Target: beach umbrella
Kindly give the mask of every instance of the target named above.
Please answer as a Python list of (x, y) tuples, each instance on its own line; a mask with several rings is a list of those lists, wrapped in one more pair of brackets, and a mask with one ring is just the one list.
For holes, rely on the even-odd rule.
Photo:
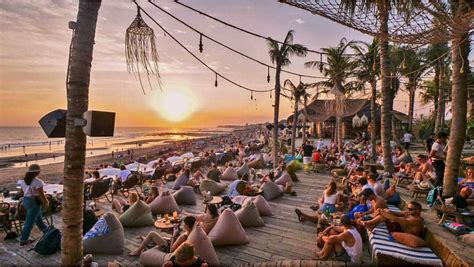
[(104, 176), (114, 176), (119, 174), (121, 170), (117, 168), (105, 168), (98, 170), (99, 172), (101, 177)]

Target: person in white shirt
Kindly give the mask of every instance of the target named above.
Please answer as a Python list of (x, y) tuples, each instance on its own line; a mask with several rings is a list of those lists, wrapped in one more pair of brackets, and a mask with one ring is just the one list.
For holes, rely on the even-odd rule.
[(126, 168), (123, 164), (122, 166), (121, 164), (120, 169), (121, 170), (118, 175), (118, 179), (115, 181), (118, 186), (121, 187), (124, 182), (128, 179), (128, 177), (131, 173), (131, 171), (126, 169)]
[(441, 132), (437, 134), (437, 138), (435, 142), (433, 144), (431, 149), (430, 156), (432, 160), (432, 165), (434, 168), (436, 173), (436, 177), (435, 186), (443, 186), (443, 184), (445, 165), (444, 161), (446, 158), (445, 154), (445, 150), (447, 134), (443, 132)]
[(403, 136), (402, 140), (403, 140), (405, 147), (406, 150), (408, 150), (410, 146), (413, 136), (410, 132), (411, 131), (407, 131)]

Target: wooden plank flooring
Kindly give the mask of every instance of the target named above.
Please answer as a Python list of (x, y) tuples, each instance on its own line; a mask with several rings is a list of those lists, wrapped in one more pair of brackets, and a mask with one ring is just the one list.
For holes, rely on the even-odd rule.
[[(305, 211), (311, 212), (309, 206), (314, 205), (317, 197), (318, 199), (331, 176), (324, 174), (306, 174), (299, 172), (300, 181), (294, 186), (297, 196), (285, 195), (269, 203), (273, 210), (273, 216), (263, 217), (265, 223), (264, 227), (245, 229), (250, 242), (248, 245), (236, 246), (216, 247), (216, 251), (222, 265), (263, 266), (341, 266), (341, 263), (329, 261), (325, 262), (312, 260), (316, 248), (315, 241), (316, 227), (312, 222), (299, 223), (293, 209), (297, 207)], [(10, 264), (58, 265), (60, 261), (60, 253), (48, 256), (42, 256), (25, 248), (20, 248), (17, 240), (4, 241), (1, 235), (2, 241), (0, 245), (0, 263)], [(116, 260), (124, 265), (135, 265), (139, 263), (138, 258), (128, 256), (128, 253), (139, 245), (138, 235), (144, 236), (150, 231), (154, 231), (155, 227), (142, 227), (140, 228), (125, 228), (125, 250), (121, 256), (109, 255), (94, 255), (94, 260), (101, 264)], [(201, 195), (196, 195), (198, 204), (194, 206), (180, 206), (189, 213), (200, 213), (204, 211), (204, 206)], [(105, 199), (98, 202), (100, 209), (110, 210), (110, 205)], [(60, 211), (54, 217), (56, 227), (61, 228)], [(367, 247), (364, 251), (364, 263), (371, 263)], [(36, 227), (32, 233), (32, 237), (38, 239), (40, 234)], [(165, 237), (170, 235), (164, 232)], [(167, 186), (172, 185), (168, 182)]]

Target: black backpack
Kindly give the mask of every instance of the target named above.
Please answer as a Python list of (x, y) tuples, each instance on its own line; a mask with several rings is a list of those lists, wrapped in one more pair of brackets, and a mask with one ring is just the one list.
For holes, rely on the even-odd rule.
[(34, 248), (34, 251), (42, 255), (48, 255), (52, 254), (61, 249), (61, 235), (60, 231), (53, 226), (50, 226), (42, 237), (37, 243)]

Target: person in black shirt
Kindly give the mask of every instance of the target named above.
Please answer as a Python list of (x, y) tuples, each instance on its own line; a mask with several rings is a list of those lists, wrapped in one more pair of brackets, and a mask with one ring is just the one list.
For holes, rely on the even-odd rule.
[(306, 142), (307, 143), (302, 145), (303, 153), (303, 162), (305, 171), (308, 171), (312, 161), (312, 155), (314, 148), (310, 143), (310, 141), (306, 141)]
[(195, 250), (193, 245), (188, 241), (186, 241), (177, 248), (174, 254), (170, 259), (170, 260), (163, 265), (165, 267), (186, 266), (197, 267), (207, 267), (208, 265), (201, 257), (197, 256), (195, 256)]
[(429, 155), (431, 151), (432, 146), (435, 141), (434, 139), (434, 135), (432, 132), (426, 140), (426, 147), (428, 154)]

